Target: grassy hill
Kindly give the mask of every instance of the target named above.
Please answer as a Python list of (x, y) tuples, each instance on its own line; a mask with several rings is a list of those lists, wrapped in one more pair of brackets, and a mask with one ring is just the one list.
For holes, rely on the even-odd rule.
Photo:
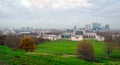
[[(78, 43), (78, 42), (66, 40), (60, 40), (58, 41), (52, 41), (46, 42), (37, 46), (36, 50), (35, 50), (32, 52), (26, 52), (19, 50), (14, 51), (11, 49), (5, 46), (0, 46), (0, 65), (120, 65), (120, 60), (116, 59), (106, 59), (104, 58), (105, 54), (104, 50), (105, 48), (105, 44), (102, 42), (98, 42), (94, 40), (87, 40), (91, 42), (94, 48), (95, 54), (97, 58), (97, 59), (101, 61), (101, 63), (93, 62), (92, 62), (81, 60), (77, 58), (76, 57), (76, 51)], [(120, 58), (120, 51), (118, 50), (113, 51), (113, 53), (109, 56), (114, 57)]]

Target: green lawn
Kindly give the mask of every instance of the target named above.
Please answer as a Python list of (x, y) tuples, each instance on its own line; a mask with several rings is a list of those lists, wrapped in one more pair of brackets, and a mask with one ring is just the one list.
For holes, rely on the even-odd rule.
[[(52, 41), (46, 42), (37, 46), (36, 50), (35, 50), (32, 52), (25, 52), (20, 50), (14, 51), (11, 49), (5, 46), (0, 46), (0, 65), (120, 65), (120, 60), (111, 60), (102, 58), (105, 56), (104, 48), (105, 50), (105, 44), (102, 42), (98, 42), (94, 40), (89, 39), (88, 42), (89, 40), (92, 44), (94, 48), (95, 56), (96, 54), (97, 59), (101, 61), (101, 63), (93, 62), (86, 61), (82, 60), (76, 58), (76, 51), (78, 43), (78, 42), (66, 40)], [(111, 57), (113, 57), (120, 58), (120, 52), (119, 50), (115, 50), (115, 52), (114, 50), (112, 54), (111, 52)]]

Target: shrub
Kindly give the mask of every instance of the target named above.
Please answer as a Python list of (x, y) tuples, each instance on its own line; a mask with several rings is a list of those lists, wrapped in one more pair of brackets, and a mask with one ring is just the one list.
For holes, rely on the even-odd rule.
[(19, 44), (19, 48), (26, 51), (33, 51), (35, 48), (35, 41), (30, 37), (25, 37), (23, 38), (22, 38)]
[(85, 41), (81, 41), (78, 45), (77, 51), (78, 57), (78, 58), (89, 61), (95, 61), (94, 52), (94, 50), (92, 44), (88, 43), (90, 42)]

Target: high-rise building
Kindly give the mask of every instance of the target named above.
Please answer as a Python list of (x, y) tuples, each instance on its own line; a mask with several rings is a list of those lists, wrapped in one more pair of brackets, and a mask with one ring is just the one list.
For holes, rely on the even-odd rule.
[(85, 30), (91, 30), (91, 25), (89, 24), (87, 25), (85, 25)]
[(104, 25), (102, 29), (105, 31), (109, 31), (110, 29), (109, 24), (106, 24), (105, 27)]
[(101, 30), (101, 24), (99, 23), (93, 23), (92, 25), (92, 29), (95, 31), (97, 31)]
[(77, 27), (75, 24), (73, 31), (76, 31)]

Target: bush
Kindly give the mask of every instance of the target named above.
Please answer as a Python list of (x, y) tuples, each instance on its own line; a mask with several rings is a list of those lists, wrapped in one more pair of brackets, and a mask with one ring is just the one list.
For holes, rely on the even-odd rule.
[(77, 51), (78, 57), (78, 58), (89, 61), (95, 61), (96, 60), (94, 54), (94, 50), (92, 44), (88, 43), (90, 42), (85, 41), (81, 41), (78, 45)]
[(33, 51), (35, 48), (35, 41), (30, 37), (26, 37), (22, 38), (22, 39), (19, 44), (19, 48), (26, 51)]

